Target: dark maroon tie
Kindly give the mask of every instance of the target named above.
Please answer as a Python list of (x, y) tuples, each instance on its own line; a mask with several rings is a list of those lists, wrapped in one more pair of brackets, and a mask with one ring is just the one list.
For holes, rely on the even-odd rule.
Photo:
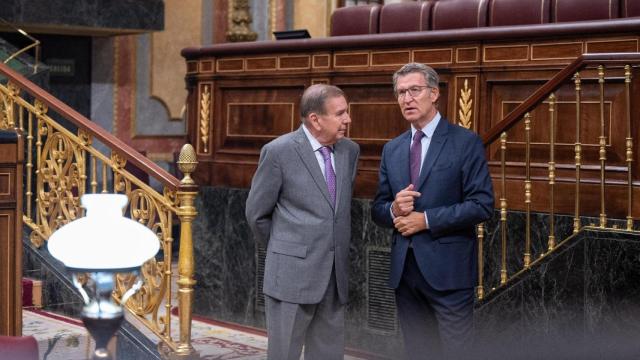
[(421, 166), (421, 155), (422, 151), (421, 140), (424, 134), (421, 130), (417, 130), (413, 137), (413, 141), (410, 148), (410, 171), (411, 183), (417, 188), (417, 183), (419, 178)]

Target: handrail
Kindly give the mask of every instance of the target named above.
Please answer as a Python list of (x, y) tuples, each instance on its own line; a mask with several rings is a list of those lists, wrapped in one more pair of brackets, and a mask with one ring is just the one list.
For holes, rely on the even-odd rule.
[(636, 61), (640, 62), (640, 53), (619, 53), (591, 54), (587, 53), (581, 55), (559, 72), (509, 113), (498, 123), (481, 136), (485, 146), (487, 146), (499, 138), (502, 133), (508, 130), (515, 125), (518, 121), (522, 119), (525, 113), (531, 110), (546, 99), (549, 94), (558, 88), (575, 74), (578, 69), (590, 64), (625, 64), (631, 61)]
[(0, 71), (12, 81), (32, 96), (39, 99), (50, 108), (54, 110), (77, 126), (83, 129), (106, 145), (112, 148), (119, 149), (126, 160), (131, 162), (145, 172), (153, 176), (164, 185), (174, 190), (178, 188), (181, 181), (152, 161), (145, 157), (141, 157), (138, 151), (91, 121), (81, 114), (48, 93), (23, 76), (14, 71), (7, 65), (0, 63)]
[[(598, 206), (598, 229), (624, 228), (631, 232), (635, 232), (633, 205), (637, 184), (634, 180), (635, 169), (632, 165), (636, 156), (633, 145), (637, 136), (632, 124), (631, 105), (637, 97), (632, 86), (633, 68), (640, 66), (640, 53), (602, 53), (581, 55), (538, 88), (481, 137), (485, 146), (494, 145), (494, 167), (498, 175), (494, 179), (500, 186), (495, 188), (500, 197), (501, 266), (499, 287), (504, 287), (516, 276), (528, 270), (541, 259), (555, 251), (567, 241), (566, 236), (573, 236), (586, 226), (588, 217), (595, 215), (582, 213), (581, 195), (587, 193), (592, 197), (585, 202), (594, 208)], [(563, 102), (574, 104), (575, 138), (573, 145), (573, 165), (563, 159), (559, 165), (556, 160), (558, 105), (558, 90), (570, 83), (573, 85), (575, 101), (571, 100), (568, 91), (560, 96)], [(607, 164), (608, 153), (617, 151), (607, 149), (607, 140), (605, 108), (606, 90), (608, 80), (616, 81), (624, 100), (616, 103), (624, 115), (618, 120), (621, 134), (615, 136), (624, 136), (620, 158), (627, 166), (622, 166), (618, 163)], [(546, 112), (548, 138), (542, 141), (542, 146), (548, 145), (548, 154), (544, 153), (540, 156), (548, 156), (548, 176), (537, 176), (537, 180), (531, 176), (532, 160), (531, 154), (532, 112), (542, 108), (544, 112), (537, 114), (544, 118)], [(524, 215), (526, 221), (523, 234), (517, 234), (525, 239), (521, 262), (506, 251), (507, 244), (514, 239), (514, 234), (508, 234), (505, 226), (508, 211), (507, 200), (518, 198), (524, 195)], [(531, 241), (532, 227), (532, 199), (534, 191), (541, 194), (548, 191), (548, 207), (541, 213), (546, 219), (548, 235), (545, 250), (543, 235), (539, 239), (539, 256), (533, 256)], [(554, 228), (557, 221), (555, 195), (561, 191), (575, 198), (573, 216), (573, 235), (567, 233), (568, 228)], [(524, 147), (514, 147), (517, 158), (509, 172), (515, 186), (509, 191), (505, 185), (507, 175), (506, 164), (507, 137), (524, 137)], [(581, 124), (590, 120), (595, 128), (597, 120), (598, 131), (592, 131), (591, 136), (598, 135), (596, 144), (597, 158), (587, 158), (586, 153), (583, 148), (584, 140), (581, 136)], [(478, 257), (478, 272), (482, 278), (478, 282), (477, 293), (479, 300), (490, 294), (497, 288), (485, 293), (485, 284), (498, 283), (498, 277), (484, 270), (484, 250)], [(581, 111), (585, 79), (591, 80), (586, 94), (588, 99), (597, 99), (599, 114), (593, 118), (584, 115)], [(623, 212), (621, 204), (608, 204), (607, 200), (612, 196), (619, 196), (621, 200), (623, 192), (626, 196), (622, 202), (626, 207), (626, 218), (619, 216)], [(477, 236), (480, 249), (483, 245), (485, 226), (480, 225)], [(524, 133), (509, 134), (508, 130), (524, 122)], [(612, 171), (626, 174), (624, 181), (608, 174)], [(523, 189), (517, 190), (521, 177), (524, 171)], [(581, 171), (590, 170), (589, 179), (583, 178)], [(542, 171), (542, 163), (538, 156), (535, 166)], [(569, 177), (567, 170), (575, 170), (575, 177)], [(516, 273), (510, 276), (508, 262)], [(560, 168), (564, 171), (562, 178), (557, 177)], [(606, 77), (609, 68), (616, 69)], [(590, 75), (581, 74), (586, 68)], [(562, 121), (572, 121), (571, 116)]]
[(25, 31), (12, 25), (11, 23), (1, 17), (0, 20), (4, 23), (32, 41), (33, 43), (21, 49), (14, 53), (6, 59), (4, 61), (5, 64), (9, 62), (21, 54), (35, 47), (35, 59), (33, 69), (34, 75), (37, 71), (40, 58), (40, 48), (41, 42), (30, 35)]

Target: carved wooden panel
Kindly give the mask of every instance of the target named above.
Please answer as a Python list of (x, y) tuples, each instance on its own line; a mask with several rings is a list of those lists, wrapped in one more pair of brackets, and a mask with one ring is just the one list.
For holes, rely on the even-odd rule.
[(18, 138), (16, 143), (0, 143), (0, 280), (0, 329), (0, 335), (18, 336), (22, 334), (21, 289), (22, 265), (22, 196), (23, 192), (22, 185), (22, 157), (23, 151), (22, 139)]
[(531, 45), (531, 60), (549, 60), (570, 59), (574, 59), (583, 53), (583, 42), (566, 42), (564, 43), (557, 43), (535, 44)]
[(330, 55), (314, 55), (313, 58), (313, 68), (318, 68), (322, 69), (329, 68), (330, 66)]
[(187, 61), (187, 74), (197, 73), (198, 71), (198, 61)]
[[(215, 158), (224, 159), (223, 154), (259, 154), (260, 148), (269, 141), (280, 135), (284, 134), (298, 128), (300, 123), (298, 103), (304, 89), (303, 85), (298, 86), (264, 87), (220, 87), (221, 102), (226, 105), (221, 109), (219, 108), (221, 120), (216, 124), (217, 136), (213, 136), (217, 142), (215, 146)], [(257, 158), (252, 157), (250, 162), (257, 163)]]
[(9, 168), (0, 168), (0, 201), (11, 201), (15, 200), (15, 192), (12, 190), (16, 183), (15, 174), (15, 169)]
[(529, 45), (497, 45), (495, 46), (486, 46), (484, 49), (483, 61), (488, 63), (493, 62), (512, 62), (525, 61), (529, 59)]
[(623, 39), (617, 40), (613, 39), (613, 40), (588, 41), (586, 44), (586, 53), (620, 52), (638, 52), (638, 39)]
[(456, 63), (473, 63), (478, 62), (479, 58), (479, 47), (469, 47), (465, 48), (456, 48)]
[(204, 60), (200, 62), (200, 67), (199, 71), (202, 73), (210, 73), (214, 72), (214, 61), (212, 60)]
[(334, 64), (335, 68), (363, 67), (369, 66), (369, 52), (356, 52), (352, 53), (336, 53), (334, 56)]
[(405, 51), (390, 51), (372, 52), (371, 66), (385, 66), (394, 65), (399, 67), (409, 62), (410, 60), (411, 52), (407, 50)]
[(311, 58), (308, 54), (303, 56), (283, 56), (279, 58), (279, 69), (297, 70), (304, 69), (309, 69), (311, 66)]
[(263, 58), (252, 58), (246, 59), (246, 71), (267, 70), (275, 70), (277, 67), (277, 57), (265, 57)]
[[(273, 139), (285, 133), (293, 131), (295, 125), (294, 103), (266, 103), (242, 102), (240, 103), (227, 103), (226, 133), (225, 137), (250, 138), (259, 138), (265, 140)], [(262, 121), (255, 121), (255, 119), (262, 119)]]
[(437, 49), (417, 50), (413, 51), (413, 61), (432, 65), (445, 64), (451, 64), (453, 61), (453, 49), (449, 48), (443, 49)]
[(407, 130), (407, 123), (401, 115), (397, 102), (368, 102), (349, 102), (349, 112), (353, 122), (350, 126), (349, 137), (358, 142), (375, 142), (382, 145), (393, 138), (392, 134), (399, 134)]
[(244, 70), (244, 59), (221, 59), (216, 62), (216, 72), (236, 72)]

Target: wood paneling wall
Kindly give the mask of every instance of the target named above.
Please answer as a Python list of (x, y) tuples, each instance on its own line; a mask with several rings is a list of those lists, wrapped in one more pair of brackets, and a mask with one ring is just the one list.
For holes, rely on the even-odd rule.
[[(341, 87), (347, 93), (352, 121), (348, 135), (362, 146), (355, 195), (359, 197), (372, 197), (376, 191), (378, 167), (383, 144), (409, 128), (398, 109), (392, 90), (392, 73), (408, 61), (423, 62), (433, 66), (441, 75), (439, 109), (451, 122), (466, 126), (482, 135), (540, 86), (582, 53), (638, 52), (640, 37), (634, 34), (586, 34), (538, 37), (534, 34), (526, 38), (498, 40), (456, 41), (391, 46), (387, 44), (366, 47), (314, 49), (309, 51), (271, 50), (266, 46), (247, 55), (206, 52), (197, 57), (187, 58), (188, 114), (188, 138), (196, 147), (200, 163), (196, 175), (200, 184), (247, 188), (254, 173), (262, 146), (279, 135), (299, 127), (298, 103), (304, 88), (315, 83), (330, 83)], [(624, 201), (625, 142), (626, 130), (624, 80), (620, 69), (607, 71), (605, 110), (608, 162), (607, 185), (611, 195)], [(558, 211), (572, 213), (574, 178), (575, 94), (571, 82), (558, 91), (557, 167)], [(597, 75), (594, 71), (586, 71), (582, 76), (583, 119), (581, 132), (584, 154), (584, 209), (597, 213), (597, 187), (593, 188), (598, 180), (599, 97)], [(533, 112), (533, 148), (535, 208), (547, 201), (548, 113), (544, 104)], [(508, 132), (508, 182), (510, 207), (523, 208), (523, 124)], [(494, 177), (498, 176), (499, 145), (493, 144), (486, 148)], [(632, 81), (632, 107), (636, 110), (640, 95), (637, 76)], [(634, 145), (634, 174), (638, 174), (638, 146)], [(638, 144), (640, 129), (634, 125), (634, 143)], [(632, 124), (638, 123), (637, 111), (632, 111)], [(609, 216), (625, 215), (614, 210)], [(640, 206), (633, 213), (640, 215)]]
[(23, 140), (21, 136), (12, 133), (0, 132), (0, 335), (22, 336), (21, 286), (22, 268), (22, 208)]

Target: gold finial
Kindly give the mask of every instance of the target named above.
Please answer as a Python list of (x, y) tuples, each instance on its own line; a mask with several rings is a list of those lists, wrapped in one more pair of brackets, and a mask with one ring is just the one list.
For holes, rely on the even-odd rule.
[(195, 171), (198, 163), (195, 151), (192, 145), (187, 143), (182, 148), (179, 155), (179, 159), (177, 162), (179, 170), (185, 175), (181, 181), (181, 185), (195, 185), (195, 181), (191, 178), (191, 174)]

